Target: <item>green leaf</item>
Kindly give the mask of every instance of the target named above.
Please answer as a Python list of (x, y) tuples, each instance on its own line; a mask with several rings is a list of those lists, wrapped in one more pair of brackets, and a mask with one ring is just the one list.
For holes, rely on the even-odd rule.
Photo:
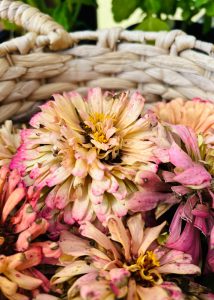
[(210, 0), (195, 0), (195, 4), (194, 2), (196, 8), (200, 8), (201, 7), (209, 1)]
[(146, 12), (148, 12), (148, 14), (157, 13), (158, 13), (161, 7), (161, 1), (157, 0), (146, 0), (145, 2)]
[(168, 23), (157, 18), (153, 17), (149, 16), (151, 17), (147, 17), (134, 29), (138, 30), (151, 31), (168, 31), (170, 29)]
[(135, 10), (138, 6), (139, 2), (138, 0), (112, 0), (112, 9), (114, 20), (117, 22), (119, 22), (128, 18)]
[(210, 1), (206, 6), (206, 12), (207, 16), (211, 16), (210, 17), (214, 16), (214, 2), (212, 1)]
[(162, 0), (161, 3), (161, 13), (165, 13), (167, 15), (174, 15), (176, 10), (177, 6), (176, 0)]
[(70, 27), (70, 19), (72, 19), (67, 16), (68, 12), (67, 3), (65, 2), (63, 3), (62, 3), (55, 8), (53, 12), (53, 17), (57, 23), (58, 22), (60, 24), (68, 31)]

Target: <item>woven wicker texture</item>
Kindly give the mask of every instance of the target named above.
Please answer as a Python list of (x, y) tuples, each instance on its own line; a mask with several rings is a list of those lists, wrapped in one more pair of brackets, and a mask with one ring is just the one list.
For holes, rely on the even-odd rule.
[(179, 97), (189, 98), (198, 97), (214, 101), (214, 69), (213, 44), (199, 41), (195, 37), (186, 35), (184, 32), (177, 30), (169, 32), (155, 32), (127, 31), (120, 28), (116, 28), (105, 30), (68, 33), (48, 16), (43, 14), (36, 9), (17, 1), (0, 0), (0, 18), (9, 20), (23, 27), (28, 33), (21, 37), (15, 38), (0, 45), (0, 123), (9, 118), (15, 118), (28, 114), (41, 101), (48, 99), (52, 93), (76, 89), (82, 93), (89, 87), (99, 86), (105, 89), (137, 89), (145, 95), (148, 102)]

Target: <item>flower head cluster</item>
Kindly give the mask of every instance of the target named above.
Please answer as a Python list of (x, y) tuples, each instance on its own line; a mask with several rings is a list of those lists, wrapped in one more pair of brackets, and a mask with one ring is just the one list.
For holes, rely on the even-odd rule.
[(74, 92), (53, 95), (53, 99), (41, 106), (41, 111), (30, 119), (30, 126), (20, 132), (13, 129), (11, 121), (7, 121), (0, 129), (0, 296), (13, 300), (55, 300), (59, 299), (74, 300), (112, 300), (116, 299), (139, 300), (185, 300), (189, 299), (214, 300), (214, 295), (209, 288), (201, 286), (194, 278), (199, 275), (208, 276), (214, 269), (214, 103), (197, 99), (190, 101), (176, 99), (166, 103), (159, 103), (149, 110), (144, 107), (144, 99), (137, 91), (130, 96), (128, 92), (117, 93), (103, 92), (98, 87), (89, 90), (85, 98)]

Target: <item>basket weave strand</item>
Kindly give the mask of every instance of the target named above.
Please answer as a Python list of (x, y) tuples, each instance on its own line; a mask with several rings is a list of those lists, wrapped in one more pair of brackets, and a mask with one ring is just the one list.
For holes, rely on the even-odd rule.
[(144, 94), (148, 102), (179, 97), (189, 98), (198, 97), (214, 101), (214, 69), (213, 44), (199, 41), (195, 37), (187, 35), (183, 32), (178, 30), (167, 32), (153, 32), (129, 31), (117, 28), (103, 30), (68, 33), (63, 30), (61, 26), (54, 22), (50, 17), (43, 14), (36, 9), (17, 1), (0, 0), (0, 17), (14, 22), (30, 32), (25, 35), (0, 44), (0, 123), (6, 119), (21, 117), (31, 112), (33, 108), (56, 92), (60, 92), (75, 89), (84, 94), (88, 87), (100, 86), (104, 89), (137, 89)]

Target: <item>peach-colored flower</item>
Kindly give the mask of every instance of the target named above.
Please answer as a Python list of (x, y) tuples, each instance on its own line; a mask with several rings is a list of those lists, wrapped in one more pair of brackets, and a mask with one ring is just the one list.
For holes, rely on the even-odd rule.
[[(10, 171), (8, 166), (5, 165), (0, 168), (0, 299), (2, 293), (7, 299), (14, 300), (27, 300), (32, 293), (40, 286), (44, 292), (48, 292), (50, 287), (48, 279), (40, 272), (35, 267), (39, 265), (50, 264), (57, 265), (59, 257), (61, 253), (57, 242), (38, 240), (38, 237), (46, 232), (48, 227), (48, 223), (46, 219), (40, 218), (38, 212), (32, 207), (35, 200), (33, 196), (38, 197), (32, 194), (31, 190), (26, 188), (17, 170)], [(32, 241), (37, 238), (36, 242)]]
[(144, 227), (144, 221), (139, 213), (130, 217), (127, 221), (127, 229), (123, 224), (122, 220), (115, 216), (111, 215), (107, 221), (108, 235), (104, 234), (88, 221), (84, 222), (80, 227), (80, 232), (83, 237), (77, 236), (65, 230), (61, 235), (60, 247), (64, 255), (63, 262), (66, 266), (55, 274), (52, 279), (52, 284), (61, 287), (64, 293), (67, 289), (67, 300), (80, 299), (84, 300), (89, 299), (93, 300), (104, 299), (140, 299), (157, 299), (161, 300), (166, 299), (180, 300), (184, 299), (181, 290), (174, 284), (164, 280), (165, 275), (170, 273), (179, 274), (195, 274), (200, 273), (200, 268), (191, 263), (191, 256), (180, 251), (172, 250), (158, 244), (157, 239), (165, 225), (165, 222), (158, 226), (149, 228)]
[(63, 95), (54, 95), (55, 101), (50, 101), (41, 107), (41, 112), (34, 116), (30, 123), (33, 128), (22, 131), (22, 145), (11, 164), (11, 168), (17, 168), (34, 180), (35, 185), (41, 187), (48, 186), (52, 188), (46, 200), (47, 206), (52, 209), (65, 210), (64, 217), (65, 222), (71, 224), (76, 221), (89, 220), (96, 214), (101, 221), (105, 221), (108, 214), (115, 213), (118, 217), (127, 214), (126, 200), (129, 193), (137, 190), (134, 180), (137, 171), (148, 168), (154, 169), (155, 165), (151, 163), (153, 159), (152, 151), (156, 145), (150, 140), (154, 135), (156, 131), (153, 127), (154, 120), (149, 114), (143, 115), (144, 99), (139, 93), (134, 93), (130, 99), (126, 93), (112, 95), (108, 93), (103, 95), (99, 88), (89, 90), (87, 99), (83, 99), (77, 92), (71, 92)]
[(153, 110), (161, 120), (170, 124), (179, 125), (184, 125), (190, 127), (195, 133), (198, 137), (198, 143), (200, 148), (201, 158), (206, 164), (208, 169), (213, 176), (214, 174), (214, 104), (208, 101), (204, 101), (198, 98), (191, 100), (185, 101), (184, 99), (178, 98), (167, 103), (161, 102), (154, 106)]
[(214, 104), (207, 101), (203, 101), (199, 99), (195, 99), (186, 101), (185, 99), (177, 98), (167, 103), (161, 102), (155, 105), (153, 109), (157, 115), (161, 120), (171, 124), (176, 124), (184, 125), (190, 127), (198, 134), (202, 134), (207, 135), (214, 132)]
[(20, 136), (20, 130), (15, 128), (13, 125), (11, 120), (7, 120), (0, 128), (0, 166), (10, 163), (10, 161), (12, 157), (15, 153), (20, 144), (21, 139)]

